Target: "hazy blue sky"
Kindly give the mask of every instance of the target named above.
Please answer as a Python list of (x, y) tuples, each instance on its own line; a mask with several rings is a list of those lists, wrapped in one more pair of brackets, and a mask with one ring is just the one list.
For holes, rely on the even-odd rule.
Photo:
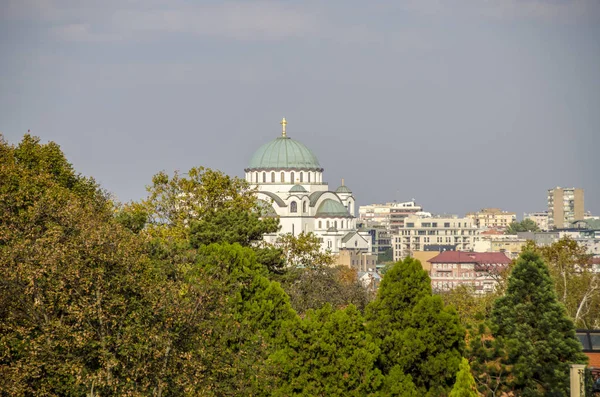
[(600, 0), (495, 0), (319, 1), (63, 0), (0, 0), (0, 131), (13, 144), (29, 129), (44, 140), (57, 141), (78, 171), (94, 177), (123, 201), (142, 198), (153, 173), (202, 165), (240, 176), (256, 147), (280, 135), (280, 118), (288, 118), (288, 134), (314, 150), (333, 189), (343, 176), (361, 204), (415, 199), (431, 212), (463, 213), (492, 205), (519, 213), (546, 209), (546, 189), (559, 185), (585, 188), (586, 209), (600, 215), (600, 178), (597, 174), (600, 145)]

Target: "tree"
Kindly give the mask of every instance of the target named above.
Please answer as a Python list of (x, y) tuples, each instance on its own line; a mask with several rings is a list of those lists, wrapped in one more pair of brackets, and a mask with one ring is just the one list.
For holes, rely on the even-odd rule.
[(456, 376), (456, 381), (448, 397), (478, 397), (475, 381), (471, 373), (471, 370), (467, 358), (462, 358), (459, 368), (459, 371)]
[(529, 219), (525, 219), (520, 222), (511, 222), (505, 232), (505, 234), (517, 234), (518, 232), (539, 231), (539, 227), (537, 225), (533, 220)]
[(587, 358), (581, 351), (581, 346), (575, 336), (575, 329), (564, 308), (558, 301), (548, 269), (538, 254), (530, 251), (524, 251), (517, 261), (509, 279), (506, 294), (495, 302), (491, 320), (491, 339), (482, 350), (485, 359), (480, 361), (497, 361), (497, 373), (504, 373), (506, 386), (505, 391), (509, 390), (521, 395), (530, 396), (564, 395), (568, 394), (569, 378), (569, 363), (587, 363)]
[(500, 295), (496, 292), (484, 294), (476, 294), (473, 286), (465, 285), (460, 285), (450, 290), (438, 292), (444, 302), (445, 305), (451, 306), (456, 309), (462, 325), (466, 328), (476, 330), (479, 324), (487, 319), (491, 313), (494, 301)]
[(420, 395), (437, 395), (447, 393), (454, 382), (454, 378), (459, 366), (464, 342), (464, 331), (460, 324), (458, 316), (453, 308), (445, 307), (439, 296), (432, 296), (431, 283), (427, 273), (423, 270), (419, 261), (408, 258), (401, 262), (396, 263), (385, 275), (379, 289), (377, 297), (366, 309), (367, 330), (378, 340), (381, 352), (378, 362), (378, 366), (386, 377), (402, 373), (410, 377)]
[(600, 273), (594, 271), (590, 256), (584, 246), (578, 244), (575, 240), (565, 237), (550, 245), (544, 246), (538, 246), (529, 241), (526, 249), (533, 250), (541, 256), (548, 267), (556, 289), (558, 300), (566, 307), (567, 313), (578, 327), (592, 329), (600, 327)]
[(320, 309), (308, 311), (304, 319), (291, 321), (285, 326), (279, 346), (283, 346), (269, 359), (279, 375), (276, 389), (272, 395), (277, 396), (304, 396), (308, 395), (339, 396), (358, 396), (373, 395), (381, 385), (383, 378), (380, 371), (373, 366), (379, 351), (371, 336), (365, 331), (363, 318), (358, 310), (352, 305), (343, 310), (334, 310), (329, 304)]
[(286, 260), (287, 266), (293, 267), (310, 268), (315, 268), (319, 269), (323, 267), (333, 265), (334, 259), (329, 251), (323, 252), (321, 249), (321, 244), (318, 238), (312, 233), (301, 232), (297, 237), (289, 233), (279, 236), (276, 241), (275, 246), (283, 251)]

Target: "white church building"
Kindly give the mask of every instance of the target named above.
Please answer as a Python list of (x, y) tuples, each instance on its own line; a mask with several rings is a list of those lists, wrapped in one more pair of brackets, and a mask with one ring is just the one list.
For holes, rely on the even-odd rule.
[(270, 214), (279, 216), (281, 228), (277, 234), (266, 235), (265, 240), (273, 244), (279, 235), (290, 233), (294, 235), (311, 232), (320, 238), (322, 249), (336, 253), (345, 248), (371, 251), (371, 238), (368, 233), (356, 231), (355, 199), (350, 189), (342, 183), (335, 191), (330, 191), (327, 183), (323, 181), (323, 169), (314, 153), (303, 144), (290, 138), (286, 132), (286, 118), (281, 121), (282, 129), (281, 136), (261, 146), (253, 155), (248, 166), (245, 170), (245, 180), (258, 189), (258, 198), (264, 202)]

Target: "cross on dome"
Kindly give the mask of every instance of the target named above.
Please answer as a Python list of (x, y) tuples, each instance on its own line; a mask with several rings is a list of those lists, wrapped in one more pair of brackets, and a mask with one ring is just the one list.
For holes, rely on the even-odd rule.
[(282, 137), (286, 137), (286, 128), (287, 122), (285, 118), (285, 116), (280, 123), (282, 126)]

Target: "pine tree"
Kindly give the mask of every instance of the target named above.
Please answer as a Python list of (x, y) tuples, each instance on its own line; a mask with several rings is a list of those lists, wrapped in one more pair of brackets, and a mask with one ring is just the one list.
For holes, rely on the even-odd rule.
[(526, 250), (520, 256), (509, 279), (506, 295), (497, 300), (492, 311), (492, 334), (495, 342), (491, 346), (493, 353), (487, 360), (499, 358), (503, 373), (510, 373), (505, 379), (509, 389), (521, 395), (530, 396), (567, 395), (569, 388), (569, 363), (587, 363), (587, 358), (581, 351), (581, 346), (576, 338), (573, 322), (568, 318), (564, 306), (558, 302), (555, 290), (547, 267), (538, 254)]
[(476, 390), (476, 384), (474, 379), (471, 373), (470, 367), (467, 358), (462, 358), (459, 368), (459, 371), (456, 376), (456, 382), (453, 387), (451, 393), (450, 391), (449, 397), (478, 397), (478, 394)]
[(379, 290), (376, 300), (367, 307), (366, 315), (368, 331), (379, 341), (381, 352), (378, 362), (379, 367), (385, 376), (402, 373), (410, 377), (420, 395), (437, 395), (447, 393), (454, 382), (454, 378), (459, 366), (464, 340), (464, 330), (460, 325), (458, 316), (453, 308), (445, 307), (439, 296), (432, 296), (431, 283), (427, 273), (423, 270), (419, 261), (408, 258), (402, 262), (397, 263), (386, 273)]

